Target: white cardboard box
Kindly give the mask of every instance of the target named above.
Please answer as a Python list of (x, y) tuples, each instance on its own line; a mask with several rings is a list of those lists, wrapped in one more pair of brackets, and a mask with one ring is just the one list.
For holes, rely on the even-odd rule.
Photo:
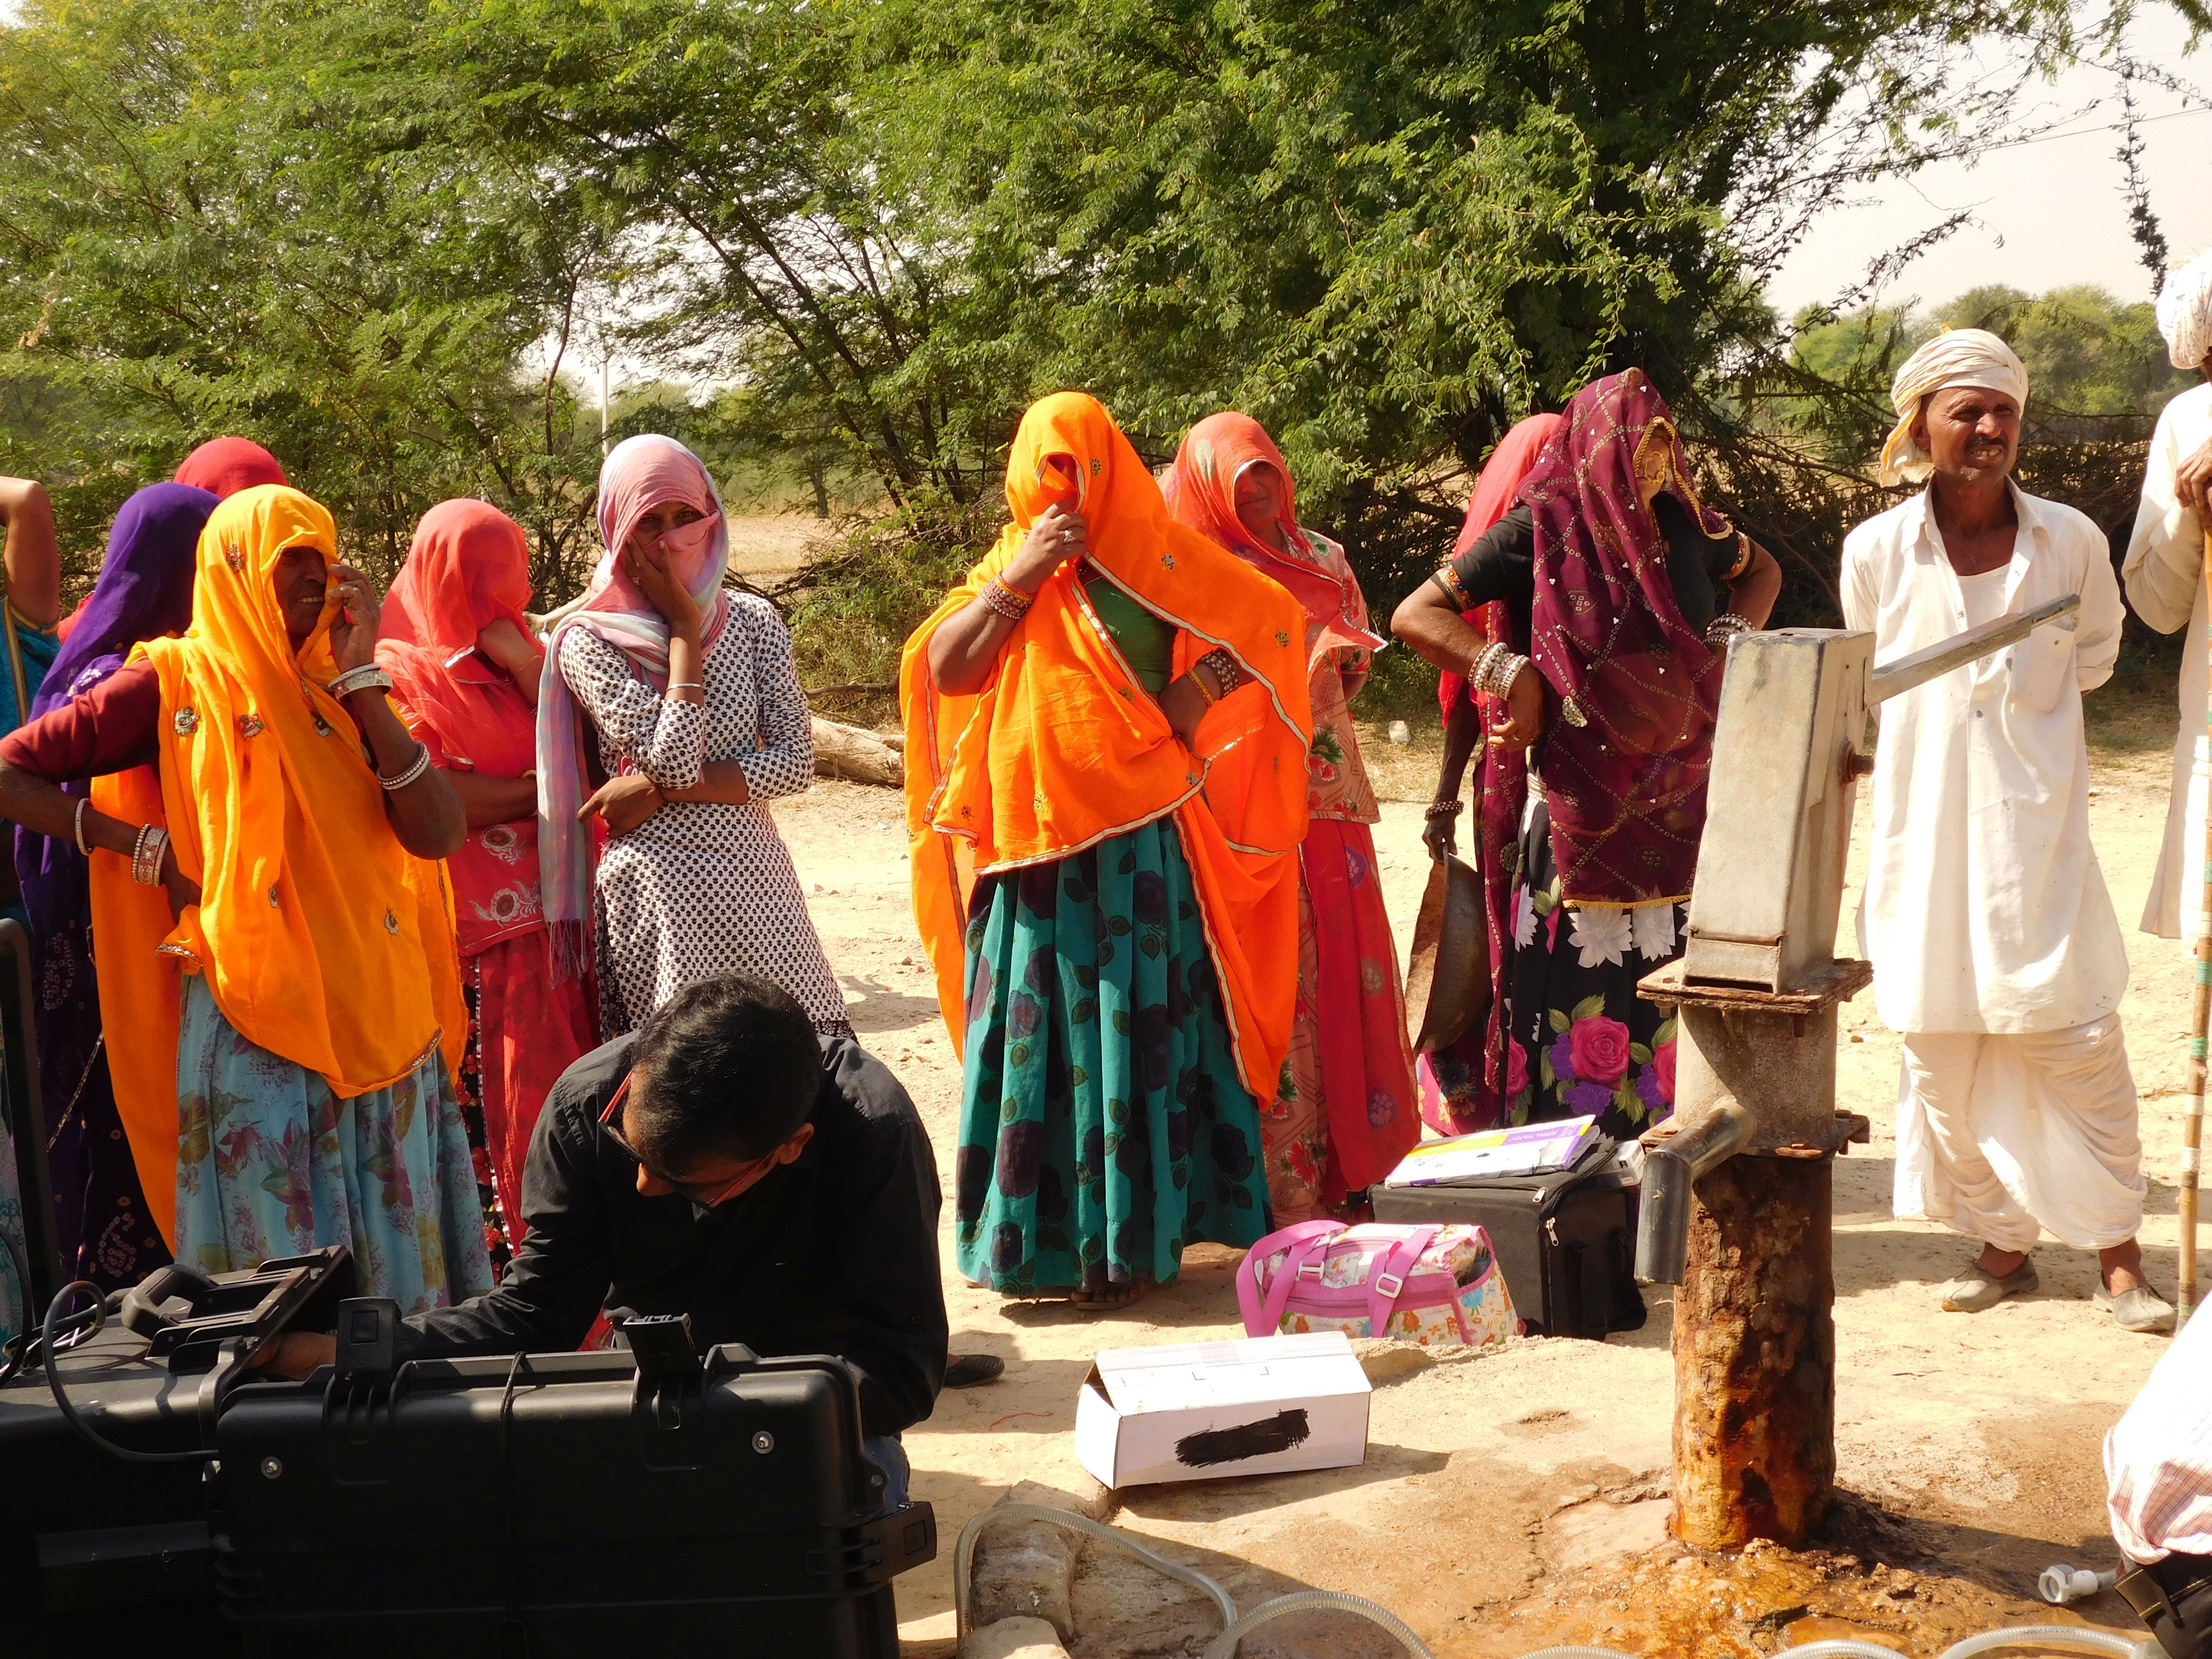
[(1371, 1387), (1342, 1331), (1099, 1352), (1078, 1396), (1075, 1452), (1083, 1466), (1108, 1487), (1358, 1466), (1364, 1456)]

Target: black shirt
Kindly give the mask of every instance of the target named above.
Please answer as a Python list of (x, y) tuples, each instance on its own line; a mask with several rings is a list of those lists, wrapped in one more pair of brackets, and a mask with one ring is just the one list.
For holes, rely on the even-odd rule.
[[(1449, 598), (1463, 611), (1502, 599), (1517, 623), (1516, 638), (1527, 639), (1534, 582), (1535, 544), (1532, 511), (1519, 502), (1436, 576)], [(1678, 605), (1688, 626), (1701, 634), (1722, 608), (1720, 594), (1726, 583), (1740, 574), (1749, 548), (1732, 530), (1718, 539), (1706, 536), (1698, 520), (1670, 495), (1662, 491), (1653, 498), (1654, 514), (1668, 543), (1668, 569)]]
[(930, 1414), (941, 1384), (949, 1334), (935, 1237), (941, 1195), (932, 1147), (909, 1097), (888, 1068), (848, 1036), (822, 1038), (825, 1073), (811, 1119), (815, 1131), (799, 1156), (732, 1200), (708, 1210), (678, 1194), (647, 1198), (636, 1192), (637, 1163), (599, 1127), (601, 1115), (628, 1071), (635, 1033), (603, 1046), (571, 1065), (550, 1095), (531, 1140), (522, 1191), (528, 1232), (498, 1289), (460, 1306), (410, 1316), (399, 1331), (399, 1358), (574, 1350), (605, 1307), (627, 1307), (642, 1314), (690, 1314), (701, 1343), (742, 1342), (763, 1356), (825, 1352), (845, 1358), (859, 1374), (863, 1419), (868, 1433), (893, 1434)]

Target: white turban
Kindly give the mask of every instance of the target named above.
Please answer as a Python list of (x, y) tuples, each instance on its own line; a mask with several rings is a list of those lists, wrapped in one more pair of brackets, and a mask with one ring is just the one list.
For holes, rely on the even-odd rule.
[(2157, 324), (2168, 345), (2170, 360), (2176, 368), (2190, 371), (2198, 370), (2212, 350), (2212, 252), (2207, 252), (2166, 276), (2156, 302)]
[(2030, 386), (2026, 366), (2000, 337), (1979, 329), (1946, 330), (1922, 345), (1898, 370), (1890, 392), (1899, 419), (1885, 443), (1881, 458), (1880, 481), (1886, 485), (1924, 480), (1932, 470), (1932, 459), (1913, 441), (1911, 429), (1926, 399), (1939, 390), (1972, 386), (2009, 395), (2024, 411)]

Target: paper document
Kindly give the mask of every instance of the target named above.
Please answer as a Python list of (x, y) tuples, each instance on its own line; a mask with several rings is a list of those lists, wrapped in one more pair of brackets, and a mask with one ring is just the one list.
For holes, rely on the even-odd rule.
[(1523, 1176), (1570, 1168), (1598, 1137), (1595, 1116), (1584, 1116), (1486, 1131), (1418, 1144), (1385, 1179), (1386, 1187), (1410, 1187), (1480, 1177)]

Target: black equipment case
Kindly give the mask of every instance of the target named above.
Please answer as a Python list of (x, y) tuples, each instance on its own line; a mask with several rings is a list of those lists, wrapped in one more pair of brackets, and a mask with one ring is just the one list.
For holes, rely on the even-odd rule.
[[(213, 1450), (212, 1461), (122, 1462), (75, 1432), (57, 1408), (42, 1368), (0, 1388), (0, 1580), (13, 1654), (35, 1659), (114, 1655), (142, 1641), (162, 1655), (284, 1659), (558, 1659), (647, 1650), (662, 1659), (773, 1653), (779, 1659), (896, 1659), (892, 1577), (935, 1555), (935, 1518), (927, 1504), (880, 1516), (882, 1476), (862, 1454), (858, 1394), (850, 1369), (834, 1357), (759, 1358), (737, 1345), (693, 1353), (686, 1321), (629, 1332), (635, 1350), (389, 1364), (392, 1304), (362, 1299), (337, 1304), (341, 1363), (301, 1383), (244, 1381), (243, 1361), (270, 1330), (197, 1352), (210, 1370), (171, 1370), (190, 1344), (111, 1326), (59, 1360), (69, 1396), (94, 1431), (135, 1450)], [(188, 1297), (165, 1304), (182, 1327), (193, 1325)], [(335, 1280), (352, 1278), (337, 1249)]]
[(1406, 1224), (1451, 1223), (1479, 1224), (1486, 1231), (1516, 1313), (1529, 1334), (1601, 1339), (1610, 1332), (1641, 1328), (1647, 1311), (1633, 1276), (1638, 1193), (1634, 1174), (1617, 1162), (1611, 1143), (1600, 1142), (1571, 1170), (1520, 1176), (1480, 1177), (1418, 1187), (1374, 1186), (1370, 1191), (1376, 1221)]

